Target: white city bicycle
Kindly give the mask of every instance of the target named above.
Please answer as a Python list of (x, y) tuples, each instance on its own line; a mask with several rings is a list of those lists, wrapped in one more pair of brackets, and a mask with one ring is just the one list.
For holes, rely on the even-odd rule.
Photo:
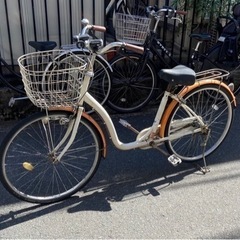
[[(174, 166), (183, 161), (195, 161), (203, 159), (219, 147), (229, 132), (233, 117), (233, 110), (236, 103), (234, 96), (226, 84), (221, 81), (228, 73), (218, 69), (202, 72), (197, 75), (198, 81), (195, 81), (196, 77), (194, 71), (184, 66), (180, 65), (172, 69), (162, 69), (161, 74), (162, 81), (168, 82), (168, 87), (164, 94), (151, 126), (138, 132), (125, 121), (119, 121), (125, 126), (136, 132), (136, 139), (132, 142), (124, 143), (120, 141), (111, 117), (104, 108), (88, 91), (89, 82), (93, 74), (93, 67), (96, 55), (116, 47), (126, 46), (132, 50), (140, 51), (142, 47), (116, 42), (102, 48), (102, 40), (90, 40), (85, 36), (80, 41), (82, 46), (83, 42), (91, 53), (90, 61), (86, 62), (72, 56), (62, 60), (58, 63), (57, 59), (53, 57), (56, 61), (50, 65), (56, 67), (43, 71), (37, 71), (36, 62), (54, 53), (54, 51), (38, 52), (24, 55), (18, 59), (27, 94), (33, 103), (44, 110), (21, 121), (8, 133), (2, 143), (0, 151), (0, 179), (5, 188), (12, 194), (22, 200), (39, 203), (49, 203), (65, 199), (78, 191), (89, 182), (98, 168), (100, 159), (107, 157), (107, 143), (105, 134), (98, 122), (84, 111), (84, 103), (88, 104), (101, 117), (116, 148), (121, 150), (157, 148), (161, 151), (161, 145), (165, 143), (169, 152), (167, 158)], [(179, 85), (186, 86), (179, 92)]]

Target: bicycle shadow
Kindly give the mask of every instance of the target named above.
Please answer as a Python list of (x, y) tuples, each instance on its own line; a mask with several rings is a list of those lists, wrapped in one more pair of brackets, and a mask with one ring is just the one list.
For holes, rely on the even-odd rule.
[(201, 169), (204, 165), (202, 160), (196, 163), (187, 163), (183, 162), (180, 166), (174, 167), (169, 163), (167, 161), (165, 156), (159, 155), (159, 151), (153, 150), (136, 152), (132, 150), (129, 155), (134, 152), (134, 158), (126, 157), (126, 153), (118, 153), (114, 151), (110, 154), (116, 157), (113, 161), (113, 157), (102, 162), (99, 170), (93, 180), (89, 184), (84, 197), (79, 198), (79, 203), (67, 209), (68, 213), (72, 213), (84, 211), (111, 211), (111, 204), (115, 202), (122, 202), (144, 197), (157, 197), (161, 195), (161, 192), (179, 182), (183, 181), (186, 176), (193, 175), (204, 175)]
[[(0, 214), (0, 230), (4, 229), (33, 220), (33, 219), (65, 209), (67, 213), (71, 214), (72, 213), (86, 211), (92, 211), (107, 212), (112, 210), (112, 204), (115, 202), (124, 201), (128, 201), (133, 198), (145, 197), (150, 195), (154, 197), (160, 195), (162, 190), (170, 186), (175, 182), (181, 181), (187, 175), (199, 172), (188, 164), (184, 164), (178, 168), (173, 168), (170, 164), (163, 170), (159, 171), (161, 167), (165, 168), (162, 164), (158, 164), (155, 166), (150, 162), (153, 165), (151, 171), (147, 173), (145, 164), (140, 163), (134, 167), (135, 162), (134, 160), (130, 167), (127, 162), (133, 159), (129, 159), (124, 163), (119, 165), (117, 162), (119, 160), (114, 160), (115, 169), (111, 171), (111, 163), (107, 162), (110, 159), (106, 159), (104, 163), (100, 165), (99, 171), (89, 184), (81, 191), (70, 198), (63, 201), (52, 204), (46, 205), (33, 204), (22, 202), (9, 195), (7, 204), (5, 200), (0, 199), (0, 206), (3, 207), (8, 204), (15, 204), (14, 209), (4, 214)], [(5, 190), (0, 189), (1, 196), (3, 196)]]
[(99, 186), (94, 192), (90, 188), (91, 194), (85, 197), (79, 198), (79, 202), (78, 204), (68, 208), (67, 213), (74, 213), (84, 211), (111, 211), (111, 204), (115, 202), (121, 202), (128, 201), (133, 199), (145, 197), (149, 196), (155, 197), (160, 195), (162, 190), (169, 187), (173, 184), (184, 179), (184, 176), (193, 173), (193, 168), (179, 174), (172, 176), (164, 176), (160, 177), (155, 175), (128, 179), (127, 177), (125, 180), (117, 180), (112, 183), (107, 183), (103, 186)]

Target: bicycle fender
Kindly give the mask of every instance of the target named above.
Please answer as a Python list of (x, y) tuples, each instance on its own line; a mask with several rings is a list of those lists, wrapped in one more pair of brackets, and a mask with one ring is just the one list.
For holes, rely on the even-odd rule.
[(99, 124), (88, 114), (84, 112), (82, 113), (82, 117), (83, 117), (91, 122), (95, 127), (99, 133), (100, 134), (103, 146), (102, 151), (101, 149), (102, 155), (105, 159), (106, 158), (107, 152), (107, 148), (105, 135), (102, 130)]
[[(200, 86), (210, 84), (220, 85), (228, 91), (232, 99), (232, 101), (234, 105), (235, 108), (236, 106), (236, 99), (234, 95), (227, 85), (223, 82), (218, 80), (210, 79), (207, 80), (197, 81), (192, 85), (191, 86), (187, 86), (181, 90), (179, 94), (177, 94), (181, 97), (184, 97), (187, 93), (194, 89), (199, 87)], [(167, 120), (169, 116), (175, 107), (178, 103), (178, 101), (174, 100), (173, 99), (167, 108), (164, 112), (164, 114), (161, 120), (161, 126), (159, 131), (159, 135), (162, 139), (164, 136), (166, 126)]]
[[(99, 124), (88, 114), (84, 112), (82, 113), (82, 117), (86, 119), (91, 122), (99, 133), (102, 141), (103, 147), (101, 150), (102, 157), (106, 158), (107, 152), (107, 147), (105, 135), (102, 130)], [(53, 111), (63, 111), (74, 112), (74, 108), (72, 107), (52, 107), (48, 110)]]

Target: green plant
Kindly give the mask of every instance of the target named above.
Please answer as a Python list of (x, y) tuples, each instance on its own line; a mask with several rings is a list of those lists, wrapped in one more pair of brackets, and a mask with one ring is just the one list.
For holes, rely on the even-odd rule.
[[(173, 0), (172, 4), (176, 9), (187, 10), (188, 14), (185, 20), (186, 25), (185, 28), (188, 33), (194, 32), (199, 30), (202, 31), (211, 32), (214, 40), (217, 36), (217, 28), (216, 21), (217, 17), (222, 16), (231, 16), (232, 12), (232, 8), (237, 2), (238, 4), (240, 0)], [(223, 21), (223, 25), (225, 24)]]
[(210, 21), (221, 15), (222, 16), (226, 16), (230, 14), (231, 14), (231, 10), (233, 5), (240, 1), (238, 0), (198, 0), (173, 0), (172, 4), (179, 9), (184, 9), (188, 11), (192, 11), (194, 15), (195, 20), (196, 18), (198, 23), (200, 23), (207, 19)]

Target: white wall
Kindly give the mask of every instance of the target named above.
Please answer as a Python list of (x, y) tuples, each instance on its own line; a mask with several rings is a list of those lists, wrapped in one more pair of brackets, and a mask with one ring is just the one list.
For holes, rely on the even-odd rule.
[[(92, 0), (46, 0), (47, 8), (47, 17), (45, 13), (45, 0), (33, 0), (34, 7), (36, 34), (37, 41), (43, 41), (47, 40), (47, 34), (46, 17), (48, 18), (49, 40), (56, 41), (58, 45), (71, 43), (71, 29), (73, 34), (79, 33), (81, 26), (81, 20), (83, 17), (88, 18), (92, 23), (94, 14), (95, 16), (95, 24), (104, 25), (104, 0), (95, 0), (95, 12), (94, 12)], [(27, 45), (30, 40), (34, 40), (34, 25), (32, 9), (32, 0), (8, 0), (7, 3), (10, 31), (10, 39), (9, 36), (7, 26), (7, 18), (5, 8), (5, 0), (0, 0), (0, 51), (3, 58), (9, 62), (11, 61), (11, 54), (10, 47), (12, 47), (13, 60), (15, 60), (24, 53), (24, 47), (27, 52), (34, 50)], [(60, 23), (61, 29), (61, 34), (59, 32), (57, 2), (59, 2)], [(71, 1), (72, 6), (71, 13), (72, 11), (72, 16), (70, 14), (69, 1)], [(72, 26), (70, 26), (70, 16), (72, 19)], [(22, 25), (20, 19), (20, 12), (22, 17)], [(59, 40), (59, 33), (61, 38)], [(22, 32), (23, 34), (23, 41), (22, 38)], [(81, 9), (82, 5), (84, 9)]]

